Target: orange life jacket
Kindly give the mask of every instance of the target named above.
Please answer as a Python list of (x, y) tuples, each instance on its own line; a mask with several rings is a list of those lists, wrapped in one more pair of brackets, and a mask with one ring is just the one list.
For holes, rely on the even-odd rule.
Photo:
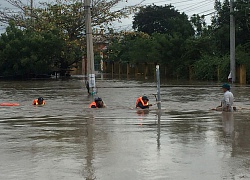
[(93, 105), (95, 108), (98, 108), (96, 102), (95, 101), (93, 102), (89, 105), (89, 108), (92, 108)]
[(142, 97), (139, 97), (136, 102), (136, 108), (139, 102), (141, 102), (143, 106), (148, 106), (148, 102), (146, 103), (144, 103), (143, 99), (142, 101)]
[[(38, 103), (38, 99), (36, 99), (33, 101), (33, 105), (40, 105)], [(41, 105), (45, 105), (45, 102), (44, 99)]]

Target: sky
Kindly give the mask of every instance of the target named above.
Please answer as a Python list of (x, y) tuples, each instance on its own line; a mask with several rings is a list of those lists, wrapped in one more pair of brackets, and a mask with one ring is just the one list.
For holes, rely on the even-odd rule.
[[(176, 10), (177, 10), (182, 13), (183, 12), (186, 14), (190, 17), (194, 14), (204, 15), (208, 15), (206, 17), (206, 21), (209, 25), (211, 23), (210, 18), (211, 20), (211, 15), (214, 11), (214, 1), (216, 0), (123, 0), (122, 2), (118, 4), (115, 8), (122, 8), (126, 6), (137, 5), (135, 4), (148, 5), (153, 5), (151, 4), (157, 5), (161, 5), (170, 4), (174, 6)], [(132, 26), (133, 16), (132, 14), (129, 18), (123, 19), (122, 18), (122, 23), (115, 22), (113, 26), (114, 29), (119, 30), (132, 30)], [(0, 7), (1, 9), (6, 7), (11, 8), (10, 4), (8, 3), (4, 0), (0, 0)], [(53, 2), (53, 0), (33, 0), (33, 1), (35, 5), (39, 2)], [(31, 1), (29, 0), (23, 0), (23, 2), (29, 4), (27, 3)], [(0, 27), (0, 32), (4, 31), (4, 27)]]
[[(174, 6), (176, 10), (177, 10), (182, 13), (183, 12), (189, 16), (190, 17), (194, 14), (204, 15), (208, 15), (205, 18), (207, 24), (211, 24), (211, 16), (215, 10), (214, 9), (214, 4), (215, 0), (127, 0), (128, 1), (124, 0), (125, 1), (117, 6), (118, 7), (122, 7), (131, 5), (135, 5), (140, 3), (142, 5), (153, 5), (151, 4), (158, 5), (163, 5), (167, 4), (168, 5), (170, 4)], [(117, 29), (126, 29), (131, 30), (132, 28), (133, 15), (131, 15), (130, 18), (122, 20), (122, 24), (118, 23), (117, 23), (113, 26)]]

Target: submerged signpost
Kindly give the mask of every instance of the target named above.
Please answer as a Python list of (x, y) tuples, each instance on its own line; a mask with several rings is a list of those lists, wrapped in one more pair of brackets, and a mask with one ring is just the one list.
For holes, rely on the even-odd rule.
[(96, 94), (95, 73), (94, 66), (94, 60), (93, 43), (93, 39), (91, 23), (91, 13), (90, 4), (90, 0), (84, 0), (85, 14), (85, 23), (87, 47), (87, 71), (88, 77), (89, 93), (92, 95)]
[(156, 65), (156, 71), (157, 85), (157, 104), (158, 110), (161, 110), (161, 104), (160, 89), (160, 72), (159, 65)]

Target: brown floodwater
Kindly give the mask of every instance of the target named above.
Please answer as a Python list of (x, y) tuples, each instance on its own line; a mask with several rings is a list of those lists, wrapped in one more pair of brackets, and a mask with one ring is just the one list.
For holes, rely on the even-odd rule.
[[(233, 85), (232, 90), (235, 96), (236, 106), (245, 108), (233, 113), (225, 113), (209, 110), (219, 105), (222, 94), (219, 83), (205, 82), (201, 83), (181, 82), (164, 82), (161, 86), (162, 109), (159, 113), (155, 104), (149, 112), (137, 112), (134, 108), (137, 97), (147, 94), (151, 103), (155, 103), (156, 83), (149, 81), (97, 79), (98, 94), (105, 102), (108, 108), (102, 109), (89, 109), (88, 106), (93, 97), (87, 95), (83, 80), (79, 78), (73, 78), (68, 80), (35, 81), (0, 81), (0, 102), (17, 102), (21, 106), (5, 107), (0, 107), (0, 179), (7, 180), (80, 180), (84, 179), (89, 180), (164, 180), (168, 179), (181, 180), (186, 179), (190, 180), (233, 179), (250, 179), (250, 106), (249, 95), (250, 87)], [(43, 96), (46, 101), (46, 105), (42, 107), (31, 106), (33, 99)]]

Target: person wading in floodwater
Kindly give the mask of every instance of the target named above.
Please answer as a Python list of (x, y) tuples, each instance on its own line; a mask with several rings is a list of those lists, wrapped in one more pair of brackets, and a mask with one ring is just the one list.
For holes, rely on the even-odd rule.
[(149, 102), (149, 98), (148, 100), (147, 96), (141, 96), (143, 97), (139, 97), (136, 102), (136, 108), (141, 109), (148, 109), (150, 105), (151, 106), (153, 105), (148, 103)]
[(236, 107), (233, 107), (234, 97), (232, 92), (230, 92), (230, 85), (225, 83), (225, 84), (222, 85), (222, 90), (224, 93), (223, 100), (222, 98), (221, 105), (219, 106), (217, 106), (216, 110), (221, 111), (219, 110), (227, 112), (232, 112), (236, 110)]

